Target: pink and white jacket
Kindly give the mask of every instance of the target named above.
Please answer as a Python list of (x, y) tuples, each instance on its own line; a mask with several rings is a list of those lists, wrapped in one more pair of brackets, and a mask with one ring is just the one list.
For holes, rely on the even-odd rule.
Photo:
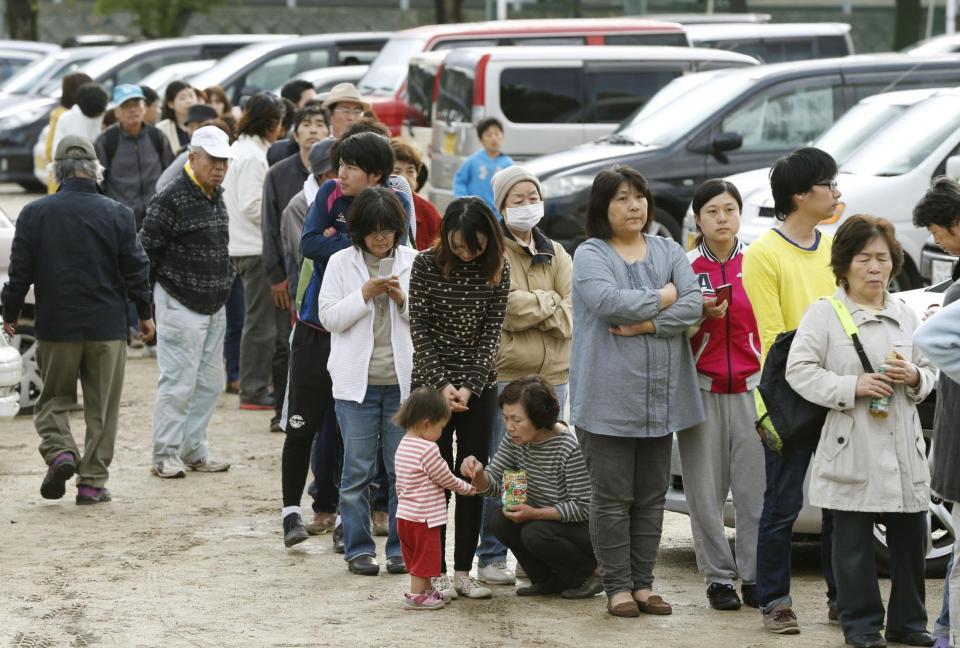
[(700, 283), (701, 291), (711, 293), (723, 284), (732, 284), (732, 296), (725, 318), (707, 318), (690, 340), (702, 389), (716, 393), (742, 393), (755, 388), (759, 381), (761, 365), (760, 337), (756, 320), (742, 280), (743, 245), (738, 238), (729, 258), (723, 262), (713, 254), (704, 242), (688, 253), (688, 259)]

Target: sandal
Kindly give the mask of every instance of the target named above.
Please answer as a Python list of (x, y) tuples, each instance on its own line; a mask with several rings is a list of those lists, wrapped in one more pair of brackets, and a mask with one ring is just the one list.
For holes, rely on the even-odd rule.
[(616, 605), (612, 605), (610, 600), (608, 598), (607, 607), (608, 613), (613, 616), (624, 618), (633, 618), (639, 616), (640, 611), (636, 601), (632, 600), (628, 601), (624, 601)]
[(638, 611), (646, 614), (657, 615), (672, 615), (672, 606), (668, 603), (659, 595), (653, 594), (645, 602), (635, 601), (638, 607)]

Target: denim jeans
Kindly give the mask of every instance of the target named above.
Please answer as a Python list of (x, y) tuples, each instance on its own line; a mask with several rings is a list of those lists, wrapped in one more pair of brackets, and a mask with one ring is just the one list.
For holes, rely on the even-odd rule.
[(236, 274), (225, 306), (226, 312), (226, 329), (224, 341), (223, 356), (226, 369), (226, 378), (228, 382), (239, 382), (240, 362), (240, 343), (244, 320), (244, 314), (245, 308), (244, 304), (243, 285), (240, 276)]
[(207, 426), (219, 401), (224, 382), (221, 358), (226, 321), (223, 307), (211, 316), (192, 311), (168, 294), (159, 283), (154, 292), (157, 324), (157, 359), (160, 372), (153, 418), (153, 464), (178, 455), (184, 462), (194, 462), (207, 457)]
[(385, 386), (368, 386), (363, 403), (337, 400), (335, 408), (343, 439), (344, 454), (340, 488), (340, 512), (344, 531), (345, 559), (350, 560), (363, 555), (376, 556), (376, 548), (372, 533), (370, 517), (370, 484), (376, 479), (379, 447), (383, 445), (383, 456), (389, 482), (389, 533), (386, 545), (386, 557), (402, 556), (402, 552), (396, 528), (395, 453), (405, 432), (390, 421), (400, 406), (400, 385)]
[(949, 638), (950, 626), (950, 611), (949, 607), (950, 603), (950, 582), (952, 567), (955, 559), (952, 554), (946, 568), (946, 573), (944, 581), (944, 586), (943, 599), (940, 613), (934, 625), (933, 635), (938, 638)]
[[(950, 592), (949, 596), (950, 602), (949, 606), (950, 626), (950, 646), (960, 646), (960, 562), (958, 558), (960, 554), (960, 543), (955, 542), (954, 547), (953, 563), (949, 573)], [(955, 530), (960, 528), (960, 503), (953, 501), (952, 519)]]
[[(792, 607), (790, 588), (792, 536), (793, 526), (804, 504), (804, 482), (813, 451), (807, 450), (781, 455), (775, 453), (765, 447), (766, 488), (758, 535), (757, 560), (757, 596), (763, 612), (768, 613), (778, 606)], [(831, 557), (831, 549), (833, 521), (831, 511), (824, 509), (822, 513), (821, 556), (822, 566), (827, 584), (828, 606), (836, 603), (836, 588)]]
[[(491, 530), (490, 522), (493, 512), (501, 507), (500, 499), (485, 497), (483, 504), (483, 512), (481, 532), (481, 543), (477, 550), (478, 566), (484, 567), (507, 558), (507, 548), (494, 534)], [(505, 436), (505, 430), (502, 416), (497, 416), (497, 425), (491, 438), (489, 455), (491, 461)], [(567, 396), (568, 384), (554, 385), (554, 390), (560, 405), (561, 418), (563, 415)], [(498, 382), (498, 397), (503, 391), (510, 382)]]

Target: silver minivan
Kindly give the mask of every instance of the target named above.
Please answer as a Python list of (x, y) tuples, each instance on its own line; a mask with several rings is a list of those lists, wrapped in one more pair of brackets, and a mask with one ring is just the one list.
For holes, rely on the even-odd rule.
[(614, 46), (555, 46), (475, 48), (454, 50), (444, 59), (434, 97), (431, 154), (432, 163), (430, 199), (442, 210), (450, 200), (454, 174), (465, 158), (480, 148), (474, 125), (484, 118), (495, 117), (504, 125), (504, 151), (517, 161), (563, 150), (610, 134), (619, 123), (636, 112), (667, 83), (690, 72), (757, 65), (759, 61), (746, 55), (701, 48)]

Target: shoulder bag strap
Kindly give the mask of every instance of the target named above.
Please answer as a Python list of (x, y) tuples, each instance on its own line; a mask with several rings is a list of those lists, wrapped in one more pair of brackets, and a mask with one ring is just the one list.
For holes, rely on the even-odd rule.
[(833, 296), (824, 298), (832, 305), (846, 334), (852, 341), (866, 373), (874, 373), (872, 366), (863, 348), (858, 335), (858, 329), (852, 318), (851, 314), (843, 303)]

